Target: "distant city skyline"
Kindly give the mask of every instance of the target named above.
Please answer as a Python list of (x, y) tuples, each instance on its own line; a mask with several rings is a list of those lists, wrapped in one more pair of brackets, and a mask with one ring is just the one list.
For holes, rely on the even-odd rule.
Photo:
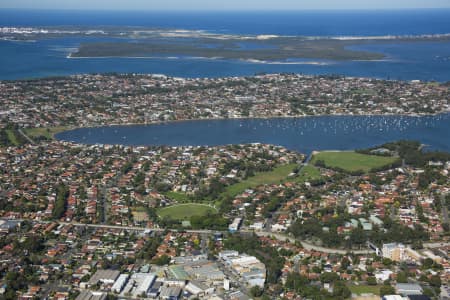
[(318, 0), (314, 1), (280, 0), (276, 1), (270, 0), (230, 0), (226, 1), (200, 0), (167, 0), (163, 1), (143, 0), (130, 0), (126, 1), (114, 0), (38, 0), (2, 0), (0, 3), (0, 8), (46, 9), (64, 9), (97, 10), (101, 9), (108, 10), (300, 10), (323, 9), (404, 9), (431, 8), (450, 8), (450, 0), (376, 0), (339, 0)]

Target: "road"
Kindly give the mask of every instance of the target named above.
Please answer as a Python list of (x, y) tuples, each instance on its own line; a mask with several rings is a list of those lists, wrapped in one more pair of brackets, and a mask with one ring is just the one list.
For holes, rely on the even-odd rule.
[(371, 250), (346, 250), (330, 248), (323, 247), (311, 244), (302, 240), (299, 240), (293, 237), (283, 234), (264, 231), (256, 231), (255, 234), (259, 236), (265, 236), (265, 237), (269, 236), (274, 238), (280, 241), (284, 241), (288, 240), (291, 243), (300, 242), (305, 250), (313, 250), (325, 253), (346, 254), (350, 252), (356, 254), (369, 254), (374, 252)]
[[(364, 254), (373, 253), (373, 250), (347, 250), (323, 247), (315, 245), (305, 241), (297, 239), (291, 236), (275, 232), (265, 231), (241, 230), (242, 233), (254, 233), (261, 237), (271, 237), (283, 242), (288, 241), (292, 243), (298, 242), (302, 244), (303, 248), (310, 250), (314, 250), (326, 253), (346, 254), (350, 252), (356, 254)], [(114, 229), (134, 231), (143, 231), (149, 230), (155, 232), (172, 231), (176, 232), (180, 230), (176, 229), (154, 228), (143, 227), (99, 224), (89, 224), (74, 222), (41, 221), (25, 220), (45, 224), (56, 222), (63, 225), (70, 225), (79, 227), (96, 228)], [(430, 249), (450, 246), (450, 242), (437, 242), (433, 243), (424, 243), (423, 246)], [(209, 235), (221, 231), (213, 230), (208, 230), (182, 230), (183, 232), (201, 234)], [(17, 221), (25, 221), (24, 219), (14, 219)]]
[[(287, 240), (292, 243), (300, 242), (305, 249), (310, 250), (314, 250), (326, 253), (330, 253), (345, 254), (349, 252), (352, 252), (356, 254), (365, 254), (374, 252), (369, 250), (356, 250), (352, 251), (346, 250), (329, 248), (318, 246), (312, 244), (295, 238), (284, 234), (265, 231), (242, 230), (239, 232), (246, 233), (254, 233), (259, 236), (271, 237), (283, 242)], [(59, 224), (66, 225), (70, 225), (80, 227), (95, 228), (114, 229), (134, 231), (139, 231), (143, 232), (147, 230), (150, 230), (154, 232), (162, 232), (166, 230), (173, 231), (179, 231), (175, 229), (149, 228), (133, 226), (108, 225), (104, 224), (87, 224), (75, 222), (58, 222)], [(194, 233), (204, 235), (209, 235), (218, 232), (214, 230), (182, 230), (185, 232), (190, 233)], [(40, 221), (40, 223), (51, 223), (51, 221)]]
[(26, 139), (27, 139), (28, 142), (34, 145), (35, 143), (33, 140), (20, 129), (18, 129), (18, 132)]
[[(76, 226), (79, 227), (97, 228), (114, 229), (124, 230), (135, 231), (141, 231), (143, 232), (147, 230), (159, 232), (162, 232), (166, 230), (173, 231), (179, 231), (176, 229), (152, 228), (147, 227), (131, 226), (110, 225), (102, 224), (89, 224), (74, 222), (58, 222), (59, 224)], [(208, 230), (183, 230), (183, 232), (202, 234), (211, 234), (216, 232), (218, 231)], [(51, 223), (49, 222), (44, 222), (47, 223)]]

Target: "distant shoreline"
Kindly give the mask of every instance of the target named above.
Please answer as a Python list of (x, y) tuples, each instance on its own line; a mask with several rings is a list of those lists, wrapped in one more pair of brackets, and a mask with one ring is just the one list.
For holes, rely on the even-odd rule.
[[(231, 36), (225, 39), (219, 39), (206, 35), (192, 36), (193, 41), (188, 44), (183, 42), (184, 37), (171, 36), (166, 38), (170, 39), (170, 43), (157, 37), (139, 38), (130, 38), (134, 42), (126, 41), (120, 41), (108, 42), (98, 41), (90, 43), (81, 43), (77, 51), (69, 54), (68, 58), (128, 58), (193, 59), (197, 58), (208, 59), (241, 60), (255, 63), (276, 64), (329, 64), (329, 62), (298, 62), (290, 60), (357, 61), (378, 61), (386, 59), (386, 55), (380, 52), (357, 49), (352, 49), (353, 46), (370, 45), (391, 42), (400, 43), (411, 42), (441, 42), (450, 40), (450, 33), (441, 35), (399, 36), (383, 36), (351, 37), (347, 36), (335, 37), (272, 36), (268, 38)], [(214, 47), (204, 47), (208, 44), (214, 44)]]
[[(258, 64), (291, 65), (329, 65), (334, 64), (334, 61), (273, 61), (269, 61), (254, 59), (230, 59), (222, 57), (199, 57), (189, 56), (185, 57), (179, 56), (85, 56), (72, 56), (72, 53), (65, 57), (68, 59), (156, 59), (179, 60), (207, 60), (240, 61), (250, 63)], [(384, 59), (380, 59), (378, 60), (366, 60), (375, 62), (384, 61), (388, 61)], [(364, 60), (353, 60), (356, 61), (366, 61)]]

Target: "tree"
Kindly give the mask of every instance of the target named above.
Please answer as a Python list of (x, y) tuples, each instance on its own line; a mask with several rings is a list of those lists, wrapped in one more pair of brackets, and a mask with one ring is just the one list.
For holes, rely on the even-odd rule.
[(299, 219), (290, 227), (289, 231), (292, 232), (295, 237), (306, 238), (316, 237), (320, 237), (320, 235), (322, 232), (322, 226), (319, 221), (315, 218), (311, 218), (303, 222), (303, 221)]
[(395, 294), (395, 288), (390, 285), (384, 285), (380, 287), (380, 296), (389, 295)]
[(397, 274), (397, 282), (400, 283), (407, 283), (408, 281), (408, 276), (406, 272), (402, 271)]
[(393, 261), (391, 259), (387, 258), (383, 258), (382, 262), (383, 264), (384, 265), (388, 267), (392, 265)]
[(250, 290), (251, 295), (254, 297), (258, 297), (262, 296), (263, 292), (263, 288), (262, 290), (259, 286), (253, 286)]
[(225, 230), (228, 226), (228, 219), (223, 218), (221, 215), (217, 214), (211, 214), (209, 213), (205, 216), (191, 216), (190, 221), (192, 228), (197, 229), (206, 229), (221, 230)]
[[(414, 240), (416, 241), (413, 241), (412, 246), (413, 249), (418, 250), (423, 249), (423, 245), (422, 241), (418, 240)], [(443, 226), (445, 224), (444, 222)]]
[(361, 245), (365, 243), (366, 242), (366, 238), (365, 233), (363, 229), (358, 227), (351, 232), (350, 239), (351, 243), (357, 245)]
[(289, 273), (286, 280), (285, 287), (288, 289), (296, 291), (296, 292), (300, 290), (301, 287), (309, 284), (309, 282), (308, 278), (297, 273)]
[(434, 266), (434, 262), (431, 258), (427, 258), (423, 260), (422, 264), (422, 268), (424, 269), (428, 269), (432, 268), (433, 264)]
[(345, 271), (350, 266), (350, 262), (348, 258), (346, 257), (344, 257), (341, 261), (341, 269)]
[(375, 277), (373, 276), (369, 276), (367, 279), (367, 284), (370, 285), (377, 285), (377, 282)]
[(152, 262), (157, 265), (161, 266), (168, 265), (170, 263), (171, 259), (170, 257), (164, 254), (160, 257), (153, 260)]
[(64, 184), (60, 184), (57, 188), (57, 193), (55, 204), (55, 206), (52, 213), (54, 218), (60, 219), (64, 214), (66, 209), (66, 202), (67, 198), (69, 195), (69, 189)]
[(440, 288), (441, 286), (441, 280), (439, 276), (437, 275), (432, 275), (429, 280), (430, 285), (436, 288)]
[(329, 283), (336, 282), (339, 278), (339, 277), (336, 273), (332, 272), (325, 272), (320, 275), (320, 280), (325, 283)]
[(333, 296), (337, 297), (341, 299), (346, 299), (350, 298), (351, 294), (351, 292), (349, 288), (343, 282), (339, 281), (337, 282), (336, 282), (333, 288)]

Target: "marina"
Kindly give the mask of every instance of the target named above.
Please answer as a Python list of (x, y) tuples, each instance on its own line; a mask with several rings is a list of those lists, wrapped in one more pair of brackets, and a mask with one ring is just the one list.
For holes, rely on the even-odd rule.
[(386, 142), (398, 140), (417, 140), (426, 145), (430, 149), (450, 151), (450, 113), (431, 116), (396, 116), (392, 115), (384, 116), (322, 116), (295, 118), (239, 119), (184, 121), (145, 125), (109, 126), (77, 129), (60, 133), (56, 137), (61, 140), (90, 144), (150, 145), (155, 146), (165, 145), (172, 146), (210, 146), (247, 143), (265, 143), (278, 145), (305, 153), (309, 153), (315, 150), (348, 150), (375, 146)]

